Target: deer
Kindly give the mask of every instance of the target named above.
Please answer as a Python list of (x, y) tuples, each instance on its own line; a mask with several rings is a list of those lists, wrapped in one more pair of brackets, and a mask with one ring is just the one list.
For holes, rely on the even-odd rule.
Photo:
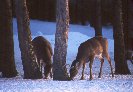
[(37, 58), (38, 65), (40, 69), (41, 73), (42, 71), (43, 66), (44, 68), (44, 73), (45, 77), (43, 78), (47, 79), (49, 74), (50, 74), (51, 79), (52, 77), (52, 69), (51, 71), (52, 67), (52, 62), (51, 57), (52, 59), (53, 53), (52, 48), (50, 42), (42, 36), (38, 36), (36, 37), (32, 40), (33, 48), (35, 52), (35, 54)]
[(81, 67), (82, 66), (83, 66), (81, 80), (85, 79), (84, 78), (84, 74), (85, 64), (89, 62), (90, 73), (90, 77), (89, 80), (92, 80), (93, 79), (92, 72), (92, 66), (93, 62), (96, 57), (99, 59), (100, 59), (101, 64), (100, 68), (100, 72), (98, 77), (101, 78), (102, 72), (102, 67), (104, 62), (104, 58), (106, 58), (107, 59), (110, 66), (111, 70), (112, 77), (114, 77), (113, 68), (112, 69), (111, 59), (108, 52), (108, 43), (107, 39), (102, 37), (103, 36), (98, 36), (94, 37), (80, 44), (80, 46), (78, 48), (78, 52), (76, 58), (72, 63), (70, 67), (70, 71), (69, 69), (70, 75), (70, 80), (74, 80), (72, 79), (77, 75), (78, 71)]

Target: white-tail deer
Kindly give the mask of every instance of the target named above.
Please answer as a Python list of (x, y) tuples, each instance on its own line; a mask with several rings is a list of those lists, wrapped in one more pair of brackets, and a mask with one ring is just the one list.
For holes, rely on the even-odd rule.
[(102, 71), (102, 67), (104, 62), (104, 58), (105, 56), (108, 61), (110, 65), (112, 76), (113, 77), (114, 77), (113, 70), (110, 57), (108, 53), (108, 43), (107, 39), (102, 37), (103, 36), (96, 36), (98, 37), (94, 37), (80, 44), (79, 49), (78, 47), (78, 52), (76, 58), (72, 63), (71, 67), (70, 68), (70, 80), (71, 80), (75, 77), (78, 72), (79, 68), (83, 65), (83, 67), (81, 79), (84, 79), (84, 73), (85, 65), (88, 61), (89, 62), (90, 72), (90, 80), (92, 80), (93, 79), (92, 74), (92, 65), (95, 57), (98, 57), (100, 59), (101, 63), (100, 71), (99, 76), (100, 79), (101, 77)]
[(48, 40), (47, 41), (44, 37), (40, 36), (37, 36), (39, 37), (34, 38), (32, 41), (33, 46), (35, 51), (35, 53), (37, 57), (38, 64), (40, 68), (40, 69), (42, 73), (42, 65), (44, 68), (44, 73), (46, 80), (47, 78), (49, 73), (50, 73), (50, 77), (52, 77), (52, 71), (51, 73), (52, 65), (52, 60), (51, 59), (53, 54), (51, 45)]

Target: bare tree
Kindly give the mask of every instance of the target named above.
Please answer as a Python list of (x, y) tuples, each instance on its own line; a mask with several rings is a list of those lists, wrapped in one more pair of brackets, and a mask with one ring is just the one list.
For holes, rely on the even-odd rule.
[(125, 51), (124, 36), (123, 28), (124, 24), (123, 26), (122, 13), (122, 0), (113, 0), (114, 8), (114, 12), (115, 10), (114, 15), (114, 53), (115, 67), (115, 73), (118, 74), (130, 74), (130, 71), (129, 71), (127, 63), (125, 57)]
[(129, 17), (128, 10), (128, 1), (130, 0), (122, 0), (122, 7), (123, 17), (122, 15), (123, 23), (124, 23), (123, 26), (124, 38), (125, 48), (126, 52), (128, 48), (128, 41), (129, 43), (128, 38), (128, 33), (129, 29), (128, 24), (128, 15)]
[(102, 36), (102, 21), (101, 17), (102, 19), (101, 9), (101, 5), (102, 1), (101, 3), (102, 0), (96, 0), (96, 17), (95, 21), (96, 19), (96, 24), (94, 28), (95, 28), (95, 36)]
[(54, 54), (53, 61), (54, 61), (53, 64), (53, 79), (56, 80), (67, 80), (68, 78), (68, 76), (67, 71), (65, 66), (66, 62), (67, 48), (68, 37), (69, 25), (69, 13), (68, 4), (68, 0), (57, 0), (56, 15), (56, 23), (57, 21), (56, 27), (55, 42)]
[(15, 0), (16, 8), (17, 23), (18, 25), (18, 34), (19, 44), (21, 52), (21, 57), (23, 65), (24, 74), (24, 78), (27, 79), (35, 79), (42, 78), (42, 75), (39, 69), (39, 66), (37, 65), (37, 61), (36, 57), (34, 53), (33, 46), (31, 40), (32, 40), (31, 35), (31, 34), (29, 26), (30, 20), (29, 22), (29, 17), (27, 8), (26, 4), (26, 0)]
[(0, 2), (0, 70), (2, 73), (2, 77), (13, 77), (17, 76), (17, 72), (15, 64), (14, 55), (14, 49), (13, 34), (13, 28), (12, 15), (12, 11), (11, 0), (0, 0), (1, 4)]
[(91, 26), (93, 26), (95, 30), (95, 36), (102, 36), (102, 20), (101, 17), (102, 19), (101, 8), (102, 2), (101, 1), (103, 0), (90, 0), (90, 22)]

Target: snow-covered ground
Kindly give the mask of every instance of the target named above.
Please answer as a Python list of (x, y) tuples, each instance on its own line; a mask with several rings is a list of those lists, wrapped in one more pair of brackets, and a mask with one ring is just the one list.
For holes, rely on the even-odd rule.
[[(13, 25), (14, 33), (15, 53), (15, 61), (17, 69), (19, 73), (19, 75), (17, 77), (13, 78), (0, 78), (0, 92), (133, 92), (133, 75), (116, 75), (115, 76), (114, 78), (111, 77), (110, 72), (110, 68), (108, 63), (105, 59), (105, 62), (103, 66), (103, 73), (102, 78), (98, 78), (98, 76), (100, 64), (99, 60), (95, 60), (93, 66), (93, 75), (94, 79), (91, 81), (89, 81), (89, 66), (90, 65), (86, 64), (87, 69), (86, 67), (85, 72), (85, 80), (80, 80), (81, 74), (81, 70), (80, 68), (79, 72), (73, 81), (54, 81), (51, 79), (46, 79), (48, 80), (43, 79), (33, 80), (28, 79), (23, 79), (23, 70), (20, 53), (18, 40), (17, 35), (17, 30), (16, 21), (14, 18)], [(67, 60), (67, 64), (71, 64), (74, 59), (75, 59), (77, 52), (78, 47), (80, 44), (81, 43), (90, 38), (94, 36), (94, 29), (88, 25), (89, 26), (74, 25), (70, 25), (70, 30), (69, 34), (68, 47)], [(49, 22), (44, 22), (36, 20), (31, 20), (31, 28), (32, 36), (33, 38), (39, 35), (41, 35), (43, 36), (51, 42), (52, 46), (53, 50), (54, 48), (54, 42), (55, 38), (54, 34), (55, 34), (56, 27), (55, 23)], [(109, 44), (109, 54), (110, 54), (113, 65), (113, 69), (114, 67), (114, 58), (113, 60), (114, 54), (114, 45), (112, 28), (110, 27), (104, 27), (103, 30), (103, 36), (107, 38), (108, 38)], [(133, 74), (133, 65), (129, 62), (128, 61), (128, 65), (132, 73)], [(69, 71), (69, 67), (67, 67), (68, 69)]]

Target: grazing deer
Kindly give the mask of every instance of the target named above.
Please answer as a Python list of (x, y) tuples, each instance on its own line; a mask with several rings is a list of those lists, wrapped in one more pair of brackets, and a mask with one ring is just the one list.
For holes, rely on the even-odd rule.
[(98, 37), (94, 37), (80, 44), (79, 49), (78, 47), (78, 52), (76, 58), (72, 63), (72, 64), (70, 68), (70, 80), (71, 80), (75, 77), (78, 72), (78, 71), (83, 64), (83, 67), (81, 79), (84, 79), (84, 73), (85, 65), (88, 61), (89, 62), (90, 72), (90, 80), (92, 80), (93, 79), (92, 74), (92, 65), (95, 57), (98, 57), (100, 59), (101, 63), (100, 71), (99, 76), (100, 79), (101, 77), (102, 72), (102, 68), (104, 61), (104, 57), (106, 57), (110, 65), (111, 69), (112, 77), (114, 77), (113, 70), (110, 57), (108, 53), (108, 43), (107, 39), (102, 37), (103, 36), (96, 36)]
[(53, 54), (51, 45), (48, 40), (47, 41), (44, 37), (40, 36), (39, 36), (35, 38), (32, 40), (32, 42), (34, 49), (35, 53), (37, 57), (38, 64), (40, 68), (40, 69), (42, 73), (42, 65), (44, 68), (44, 73), (46, 80), (50, 72), (50, 76), (52, 77), (51, 68), (52, 70), (52, 62), (51, 58)]

